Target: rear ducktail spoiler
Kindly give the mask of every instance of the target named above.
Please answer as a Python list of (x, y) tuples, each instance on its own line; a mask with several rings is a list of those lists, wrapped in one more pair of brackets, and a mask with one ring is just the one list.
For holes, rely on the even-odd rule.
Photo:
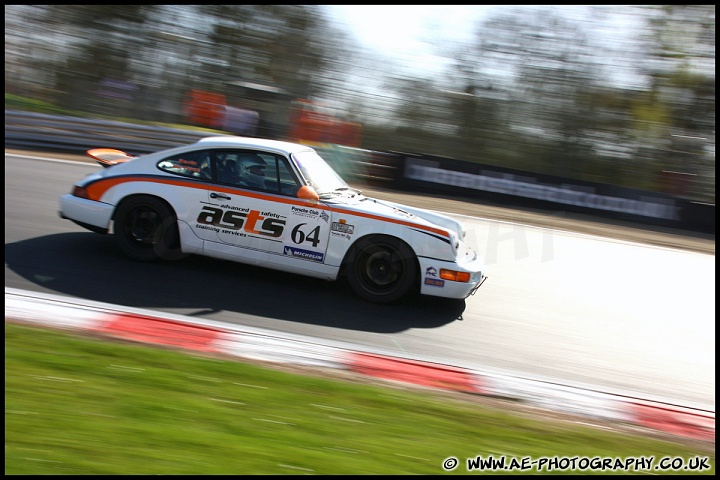
[(105, 168), (121, 163), (124, 163), (136, 157), (116, 149), (102, 148), (97, 148), (95, 149), (91, 149), (86, 152), (87, 155), (96, 160), (99, 164)]

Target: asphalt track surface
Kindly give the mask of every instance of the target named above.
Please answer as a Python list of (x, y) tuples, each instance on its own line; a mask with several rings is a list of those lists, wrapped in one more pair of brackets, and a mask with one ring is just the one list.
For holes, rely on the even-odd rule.
[[(493, 222), (508, 222), (553, 229), (557, 231), (575, 232), (623, 241), (713, 255), (715, 251), (714, 236), (702, 235), (670, 229), (650, 228), (625, 222), (611, 223), (594, 219), (588, 216), (559, 214), (550, 212), (508, 209), (497, 205), (488, 205), (461, 199), (449, 199), (404, 192), (394, 192), (377, 186), (359, 185), (353, 185), (362, 189), (367, 195), (436, 210), (483, 218)], [(22, 155), (57, 158), (86, 162), (91, 160), (83, 156), (27, 152), (15, 152)], [(8, 262), (7, 227), (8, 179), (6, 176), (6, 262)], [(66, 293), (83, 298), (83, 292), (79, 284)], [(86, 290), (87, 298), (105, 300), (95, 290)], [(43, 249), (45, 244), (41, 241), (28, 247)], [(131, 272), (125, 272), (119, 278), (131, 278)], [(84, 249), (92, 249), (89, 243), (82, 243)], [(6, 263), (6, 288), (8, 285), (8, 267)], [(74, 236), (68, 240), (72, 242), (82, 238)], [(105, 246), (112, 247), (104, 242), (100, 245), (105, 252)], [(36, 282), (42, 287), (42, 278)], [(70, 226), (66, 230), (74, 230)], [(11, 265), (17, 269), (11, 260)], [(252, 313), (262, 314), (262, 311)], [(377, 333), (383, 333), (381, 328)], [(714, 397), (712, 401), (714, 412)], [(80, 240), (84, 242), (85, 236)]]

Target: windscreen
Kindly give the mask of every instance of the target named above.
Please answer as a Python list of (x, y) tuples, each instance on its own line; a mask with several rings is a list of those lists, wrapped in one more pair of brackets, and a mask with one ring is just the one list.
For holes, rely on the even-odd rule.
[(348, 188), (347, 184), (323, 158), (318, 155), (316, 151), (312, 150), (307, 150), (298, 152), (292, 154), (293, 158), (300, 169), (307, 182), (315, 189), (318, 194), (332, 192), (340, 188)]

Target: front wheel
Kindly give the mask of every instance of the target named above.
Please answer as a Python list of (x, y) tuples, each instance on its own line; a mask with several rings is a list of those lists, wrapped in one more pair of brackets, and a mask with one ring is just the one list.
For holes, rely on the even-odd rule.
[(408, 294), (415, 283), (418, 276), (418, 268), (415, 256), (409, 246), (397, 238), (385, 236), (377, 236), (360, 239), (353, 247), (348, 259), (346, 270), (349, 284), (358, 296), (370, 302), (384, 304), (393, 302)]
[(122, 202), (116, 213), (114, 221), (114, 237), (121, 251), (130, 258), (138, 261), (149, 262), (161, 259), (171, 260), (179, 258), (180, 253), (176, 214), (163, 202), (156, 198), (145, 196), (139, 196), (130, 198)]

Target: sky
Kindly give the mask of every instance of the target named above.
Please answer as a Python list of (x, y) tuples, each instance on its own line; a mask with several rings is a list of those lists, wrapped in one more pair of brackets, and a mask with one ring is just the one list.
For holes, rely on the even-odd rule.
[[(639, 25), (637, 16), (623, 14), (623, 7), (606, 9), (601, 16), (588, 5), (555, 6), (551, 5), (411, 5), (323, 5), (331, 19), (341, 24), (363, 45), (391, 58), (409, 70), (431, 74), (442, 72), (449, 59), (438, 56), (436, 46), (447, 42), (460, 43), (471, 43), (474, 30), (480, 20), (488, 18), (499, 11), (519, 7), (523, 9), (550, 8), (561, 14), (577, 20), (592, 19), (594, 32), (605, 46), (621, 45), (636, 35)], [(628, 84), (637, 82), (637, 78), (630, 72), (633, 68), (631, 64), (621, 66), (612, 72), (613, 81)]]
[(423, 48), (426, 42), (433, 39), (445, 39), (460, 40), (469, 38), (474, 22), (496, 7), (491, 6), (451, 5), (444, 6), (438, 5), (329, 5), (324, 7), (337, 19), (345, 23), (361, 42), (367, 46), (399, 53)]
[(458, 5), (323, 5), (334, 21), (342, 22), (361, 44), (401, 61), (411, 68), (415, 65), (422, 69), (438, 60), (432, 53), (432, 42), (448, 41), (461, 42), (470, 40), (474, 23), (497, 6)]

